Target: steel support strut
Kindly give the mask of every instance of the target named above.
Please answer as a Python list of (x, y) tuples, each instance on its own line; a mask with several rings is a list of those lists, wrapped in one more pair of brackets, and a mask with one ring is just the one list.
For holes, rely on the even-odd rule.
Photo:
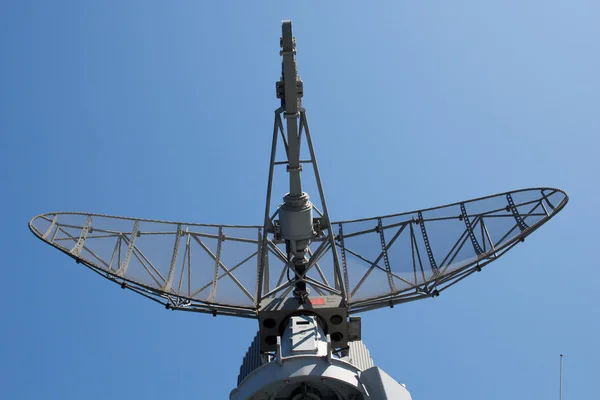
[(303, 165), (300, 163), (299, 110), (302, 94), (302, 83), (298, 77), (295, 56), (295, 39), (292, 34), (291, 21), (283, 21), (282, 26), (282, 36), (280, 41), (282, 61), (282, 76), (278, 86), (278, 96), (282, 100), (283, 115), (286, 120), (287, 140), (287, 171), (289, 175), (289, 193), (284, 196), (284, 202), (279, 211), (279, 235), (286, 243), (287, 268), (293, 267), (295, 287), (294, 294), (302, 304), (308, 296), (306, 285), (304, 278), (307, 266), (306, 252), (313, 234), (312, 221), (312, 205), (307, 194), (302, 192), (300, 173)]
[(300, 149), (298, 133), (298, 122), (299, 114), (298, 109), (302, 94), (301, 87), (301, 82), (297, 73), (297, 68), (294, 56), (296, 51), (295, 46), (295, 39), (292, 35), (292, 30), (291, 21), (284, 21), (282, 25), (281, 49), (281, 53), (283, 59), (282, 66), (282, 77), (283, 89), (282, 105), (285, 109), (284, 116), (287, 122), (288, 150), (288, 167), (290, 186), (289, 196), (300, 197), (302, 193), (300, 174), (302, 168), (300, 162)]
[(282, 333), (276, 338), (277, 348), (276, 352), (264, 358), (260, 352), (260, 335), (256, 336), (249, 348), (243, 361), (238, 378), (238, 386), (230, 394), (230, 400), (273, 400), (277, 399), (296, 400), (411, 400), (411, 396), (404, 386), (395, 381), (383, 371), (375, 366), (368, 350), (361, 340), (353, 341), (335, 357), (331, 336), (325, 333), (317, 317), (308, 315), (299, 315), (288, 318)]
[[(257, 274), (258, 279), (259, 303), (263, 296), (265, 274), (268, 263), (267, 233), (273, 234), (276, 240), (282, 240), (286, 246), (285, 256), (286, 270), (293, 273), (290, 285), (293, 285), (293, 294), (302, 304), (309, 296), (306, 273), (311, 266), (310, 259), (314, 256), (308, 252), (312, 240), (324, 234), (323, 230), (328, 230), (327, 239), (332, 250), (335, 272), (335, 289), (339, 290), (340, 284), (343, 280), (338, 260), (333, 234), (332, 234), (317, 166), (304, 110), (301, 105), (301, 99), (303, 95), (303, 85), (297, 73), (295, 39), (292, 34), (291, 21), (282, 21), (282, 36), (280, 41), (282, 61), (282, 76), (277, 85), (277, 97), (281, 99), (281, 108), (276, 109), (267, 194), (267, 200), (261, 258)], [(283, 197), (283, 202), (274, 215), (270, 215), (273, 174), (274, 167), (283, 162), (275, 161), (276, 148), (279, 134), (283, 137), (287, 161), (287, 171), (289, 175), (289, 192)], [(325, 212), (313, 221), (313, 206), (307, 193), (303, 192), (300, 175), (303, 161), (312, 163), (321, 201)], [(303, 132), (306, 136), (311, 158), (307, 160), (300, 160), (300, 139)], [(285, 124), (282, 123), (281, 115), (285, 120)], [(278, 215), (278, 220), (273, 219)]]

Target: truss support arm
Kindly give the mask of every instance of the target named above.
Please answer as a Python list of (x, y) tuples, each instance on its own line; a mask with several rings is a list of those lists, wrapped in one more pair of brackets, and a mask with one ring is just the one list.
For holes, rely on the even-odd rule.
[(477, 255), (484, 253), (484, 251), (479, 244), (476, 237), (474, 232), (473, 225), (470, 220), (465, 207), (464, 203), (460, 203), (461, 213), (461, 219), (463, 220), (473, 247)]
[(426, 249), (432, 271), (437, 271), (438, 269), (430, 244), (423, 218), (422, 212), (418, 212), (418, 222), (420, 226), (423, 239)]
[(170, 265), (169, 270), (165, 284), (163, 288), (164, 291), (167, 292), (171, 291), (173, 282), (175, 276), (175, 272), (179, 247), (180, 239), (182, 235), (182, 230), (180, 224), (178, 224), (177, 229), (175, 240), (174, 248)]
[[(323, 249), (331, 249), (333, 259), (334, 277), (333, 289), (324, 279), (324, 285), (328, 287), (331, 293), (339, 293), (346, 294), (348, 284), (342, 272), (317, 165), (305, 111), (301, 104), (303, 93), (302, 82), (298, 76), (295, 58), (296, 49), (290, 21), (283, 21), (281, 38), (282, 76), (277, 85), (277, 97), (281, 99), (281, 107), (275, 111), (275, 118), (265, 213), (264, 233), (261, 239), (257, 281), (258, 305), (266, 297), (273, 294), (274, 290), (269, 290), (268, 279), (268, 234), (273, 234), (276, 240), (285, 242), (286, 249), (281, 258), (285, 265), (280, 281), (288, 273), (292, 272), (294, 276), (289, 283), (294, 289), (294, 295), (302, 305), (309, 296), (307, 272), (320, 256), (318, 252), (313, 254), (309, 252), (311, 243), (317, 239), (324, 241)], [(273, 170), (275, 165), (286, 164), (289, 175), (289, 192), (284, 196), (282, 205), (271, 215), (271, 199), (273, 183)], [(323, 212), (317, 211), (319, 218), (313, 218), (313, 206), (307, 193), (302, 191), (300, 176), (303, 161), (312, 164)], [(283, 138), (287, 161), (275, 161), (277, 140), (280, 133)], [(302, 135), (305, 135), (311, 159), (300, 159), (300, 142)], [(287, 288), (278, 283), (276, 291)], [(286, 121), (284, 130), (282, 114)], [(326, 232), (326, 239), (322, 239)], [(278, 215), (278, 220), (273, 219)]]
[(507, 207), (507, 211), (511, 211), (514, 218), (521, 232), (528, 228), (528, 226), (524, 221), (518, 210), (510, 193), (509, 193), (505, 195), (508, 203)]
[[(73, 255), (77, 257), (79, 256), (86, 240), (87, 236), (91, 229), (92, 216), (87, 216), (84, 226), (83, 226), (79, 237), (76, 244), (70, 252)], [(51, 226), (55, 224), (55, 221)]]
[(135, 245), (135, 241), (139, 234), (139, 221), (136, 220), (134, 223), (132, 232), (128, 243), (128, 247), (126, 251), (125, 257), (116, 273), (117, 276), (122, 277), (126, 274), (129, 264)]

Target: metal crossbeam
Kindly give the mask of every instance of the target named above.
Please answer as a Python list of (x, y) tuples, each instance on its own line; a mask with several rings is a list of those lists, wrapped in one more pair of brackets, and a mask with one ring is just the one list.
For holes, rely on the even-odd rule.
[(272, 217), (270, 217), (270, 209), (273, 183), (273, 177), (274, 173), (276, 152), (278, 140), (279, 127), (281, 123), (279, 115), (282, 109), (280, 108), (275, 111), (275, 117), (271, 148), (271, 153), (269, 167), (267, 190), (265, 205), (264, 230), (260, 246), (261, 252), (259, 259), (259, 263), (257, 275), (257, 301), (260, 303), (263, 291), (262, 283), (264, 279), (264, 271), (268, 256), (268, 232), (273, 232), (273, 228)]
[[(395, 293), (397, 291), (392, 275), (391, 269), (387, 252), (388, 246), (386, 244), (383, 226), (381, 218), (378, 218), (378, 223), (377, 228), (379, 235), (382, 251), (384, 262), (385, 267), (387, 274), (388, 280), (390, 287), (391, 293)], [(394, 237), (395, 239), (399, 234)]]
[[(493, 196), (489, 207), (474, 215), (468, 215), (470, 201), (437, 208), (434, 214), (425, 209), (420, 212), (421, 221), (415, 219), (419, 211), (358, 221), (336, 222), (336, 244), (341, 251), (340, 262), (341, 279), (335, 287), (329, 276), (336, 271), (332, 265), (320, 261), (332, 248), (327, 238), (326, 227), (307, 250), (307, 269), (300, 274), (315, 294), (335, 294), (345, 290), (351, 312), (396, 304), (431, 295), (433, 286), (440, 292), (499, 257), (519, 242), (530, 232), (553, 217), (566, 203), (567, 197), (561, 192), (562, 199), (548, 198), (556, 208), (551, 208), (537, 188), (520, 195), (525, 201), (513, 204), (518, 208), (521, 221), (530, 228), (521, 232), (513, 214), (498, 206), (498, 201), (506, 198), (506, 193)], [(249, 316), (258, 305), (254, 295), (258, 289), (257, 281), (251, 290), (244, 288), (234, 274), (241, 267), (247, 275), (250, 260), (257, 255), (256, 267), (268, 279), (268, 265), (259, 264), (259, 259), (282, 261), (282, 284), (273, 290), (265, 279), (260, 287), (272, 296), (286, 295), (295, 286), (285, 279), (286, 256), (280, 247), (283, 241), (276, 239), (271, 240), (259, 226), (239, 227), (256, 229), (252, 238), (242, 235), (227, 236), (226, 240), (255, 245), (253, 252), (244, 253), (244, 259), (230, 269), (224, 268), (222, 260), (217, 264), (216, 255), (208, 252), (218, 269), (217, 282), (226, 276), (230, 277), (250, 301), (243, 299), (240, 306), (227, 303), (238, 301), (226, 296), (216, 303), (208, 303), (208, 293), (215, 280), (213, 275), (201, 290), (197, 291), (200, 275), (192, 276), (194, 267), (203, 268), (200, 258), (194, 261), (190, 244), (192, 235), (197, 240), (219, 240), (219, 235), (212, 231), (221, 227), (221, 238), (228, 226), (220, 225), (213, 226), (161, 221), (143, 220), (145, 231), (141, 232), (142, 220), (76, 213), (50, 213), (33, 220), (32, 232), (41, 239), (53, 245), (103, 276), (155, 301), (166, 301), (179, 309), (245, 316)], [(440, 255), (437, 274), (426, 273), (421, 253), (426, 249), (425, 240), (417, 237), (416, 222), (427, 224), (427, 236), (430, 230), (446, 229), (458, 235)], [(367, 269), (381, 271), (397, 286), (381, 293), (359, 290), (366, 286), (363, 282), (351, 288), (348, 282), (354, 272), (349, 256), (366, 263)], [(347, 239), (370, 242), (375, 237), (384, 245), (376, 260), (369, 259), (347, 247)], [(393, 273), (395, 259), (391, 258), (390, 246), (408, 246), (405, 254), (407, 263), (411, 263), (410, 281), (405, 280), (406, 275)], [(172, 256), (166, 263), (154, 258), (155, 253), (144, 254), (139, 247), (140, 236), (151, 237)], [(133, 227), (132, 232), (123, 232), (110, 226), (112, 219), (117, 223), (130, 220)], [(404, 237), (394, 230), (395, 235), (389, 241), (386, 229), (408, 227), (412, 233)], [(473, 234), (482, 251), (476, 259), (469, 258), (479, 250), (465, 252), (463, 248), (473, 246)], [(182, 262), (178, 255), (177, 241), (181, 245), (181, 236), (187, 236)], [(513, 224), (488, 224), (498, 218), (512, 220)], [(373, 272), (364, 277), (366, 269), (357, 278), (372, 281)], [(132, 257), (136, 258), (136, 271), (129, 272)], [(266, 240), (267, 245), (259, 256), (259, 246)], [(549, 190), (543, 193), (549, 197), (553, 193)], [(461, 224), (463, 230), (455, 231)], [(297, 273), (291, 266), (290, 273)], [(184, 234), (181, 226), (187, 226)], [(221, 249), (221, 257), (227, 247)], [(179, 279), (176, 290), (175, 279)]]
[(430, 263), (432, 270), (436, 271), (438, 268), (434, 258), (425, 226), (422, 214), (422, 212), (418, 212), (418, 220), (421, 230), (422, 235)]
[[(184, 251), (179, 280), (179, 285), (177, 289), (177, 292), (180, 296), (184, 278), (183, 280), (184, 273), (186, 269), (186, 264), (188, 268), (188, 273), (190, 272), (189, 267), (190, 269), (190, 259), (189, 261), (190, 253), (190, 241), (191, 237), (188, 233), (186, 236), (186, 242)], [(190, 279), (188, 276), (188, 297), (190, 293), (189, 287), (190, 285)]]
[(370, 267), (357, 284), (351, 292), (352, 297), (354, 295), (366, 280), (371, 273), (376, 267), (384, 272), (388, 275), (388, 279), (392, 279), (392, 284), (393, 282), (392, 276), (405, 282), (410, 283), (397, 275), (392, 273), (390, 269), (383, 268), (378, 265), (379, 261), (383, 258), (387, 251), (393, 244), (398, 237), (403, 231), (407, 225), (403, 224), (396, 233), (393, 237), (392, 240), (383, 247), (382, 251), (373, 263), (358, 254), (347, 248), (345, 248), (348, 252), (352, 254), (358, 258), (366, 262), (371, 263)]
[[(212, 225), (153, 220), (80, 213), (48, 213), (32, 218), (29, 227), (35, 235), (111, 281), (171, 308), (256, 318), (262, 300), (271, 296), (286, 297), (291, 291), (300, 304), (306, 304), (310, 287), (319, 295), (335, 294), (340, 296), (348, 312), (356, 312), (400, 303), (438, 294), (502, 255), (562, 209), (568, 201), (567, 194), (558, 189), (536, 188), (509, 192), (422, 210), (351, 221), (331, 222), (307, 118), (306, 110), (302, 107), (303, 85), (297, 71), (295, 42), (290, 21), (283, 21), (281, 42), (282, 76), (275, 89), (282, 105), (275, 110), (264, 220), (263, 226)], [(289, 180), (289, 190), (279, 208), (271, 209), (274, 169), (285, 164)], [(301, 174), (303, 164), (312, 167), (322, 213), (302, 190)], [(250, 300), (223, 289), (230, 281), (218, 282), (228, 276)], [(272, 288), (270, 267), (278, 267), (279, 261), (283, 265), (276, 285)], [(226, 256), (245, 258), (230, 269), (221, 262)], [(180, 241), (187, 235), (181, 270), (177, 270)], [(249, 237), (224, 236), (230, 228), (253, 234)], [(276, 160), (279, 137), (283, 143), (285, 158)], [(372, 254), (370, 246), (377, 235), (381, 249)], [(191, 237), (201, 246), (192, 260)], [(423, 245), (427, 254), (431, 271), (424, 264)], [(303, 139), (310, 155), (300, 154)], [(145, 255), (141, 250), (149, 242), (153, 246)], [(205, 244), (216, 240), (215, 253)], [(203, 251), (211, 258), (207, 269)], [(224, 240), (236, 242), (235, 246), (224, 245)], [(350, 279), (361, 278), (353, 288)], [(481, 211), (469, 216), (466, 209)], [(249, 244), (253, 247), (249, 253), (242, 248)], [(238, 278), (242, 279), (253, 289), (247, 289)], [(408, 226), (411, 234), (400, 236)], [(386, 274), (388, 285), (379, 281)], [(333, 231), (333, 224), (338, 225), (337, 237)], [(256, 266), (249, 262), (256, 255)], [(228, 251), (240, 251), (240, 257)], [(412, 268), (403, 269), (410, 261)], [(436, 245), (435, 256), (431, 245)], [(241, 252), (237, 243), (243, 243)], [(515, 203), (513, 196), (522, 201)]]
[[(418, 245), (416, 238), (416, 235), (413, 228), (413, 227), (412, 223), (410, 226), (411, 242), (413, 248), (417, 256), (417, 261), (418, 259), (419, 266), (423, 281), (427, 280), (423, 266), (423, 264)], [(413, 254), (413, 264), (415, 259)]]
[(138, 261), (142, 267), (148, 274), (151, 278), (156, 286), (162, 288), (166, 280), (158, 270), (135, 245), (132, 254)]
[[(258, 254), (258, 252), (254, 252), (232, 267), (232, 268), (224, 270), (226, 272), (222, 272), (217, 278), (217, 280), (221, 280), (223, 277), (228, 276), (234, 272), (237, 269), (243, 265), (248, 261)], [(198, 289), (192, 296), (192, 297), (212, 286), (213, 281), (211, 280), (203, 286)]]
[[(193, 238), (204, 250), (215, 262), (215, 266), (222, 268), (225, 272), (227, 276), (234, 281), (234, 282), (255, 305), (256, 303), (255, 299), (252, 295), (237, 278), (233, 275), (231, 270), (229, 270), (205, 244), (194, 235), (193, 234)], [(199, 290), (193, 293), (192, 297), (195, 296), (203, 290)], [(212, 282), (216, 282), (214, 278)], [(220, 278), (215, 279), (219, 280)]]
[[(81, 250), (86, 250), (86, 252), (90, 254), (96, 260), (106, 267), (107, 268), (110, 266), (101, 258), (98, 255), (83, 244)], [(72, 241), (76, 243), (78, 242), (78, 239), (77, 239), (70, 234), (65, 230), (60, 227), (60, 225), (57, 225), (57, 227), (56, 231), (59, 231), (67, 236), (67, 238), (56, 239), (57, 243), (60, 240), (67, 240)], [(78, 258), (80, 257), (79, 255)]]
[(180, 239), (182, 235), (182, 229), (180, 224), (178, 224), (177, 229), (175, 240), (174, 248), (167, 278), (163, 290), (168, 293), (171, 289), (174, 278), (179, 248)]
[[(313, 144), (305, 109), (301, 109), (301, 126), (303, 126), (310, 155), (312, 162), (315, 179), (321, 203), (323, 209), (322, 216), (322, 221), (325, 225), (327, 232), (327, 240), (329, 241), (331, 248), (333, 260), (333, 265), (336, 282), (342, 282), (344, 278), (340, 266), (335, 240), (335, 236), (333, 232), (332, 224), (329, 217), (329, 213), (326, 201), (319, 170)], [(343, 296), (347, 296), (348, 294), (345, 287), (349, 286), (347, 280), (340, 288)]]
[(508, 207), (512, 213), (513, 216), (520, 230), (523, 231), (528, 228), (528, 226), (524, 221), (519, 212), (510, 193), (506, 193), (506, 198), (508, 202)]
[(223, 240), (222, 231), (222, 227), (219, 227), (217, 246), (215, 259), (214, 272), (211, 290), (208, 297), (207, 301), (211, 303), (214, 302), (216, 296), (218, 276), (219, 267), (221, 256), (221, 252)]
[[(315, 261), (314, 263), (314, 267), (315, 267), (322, 281), (325, 285), (329, 287), (330, 285), (327, 280), (320, 266), (319, 265), (318, 261)], [(314, 256), (314, 253), (312, 252), (310, 248), (308, 248), (308, 253), (311, 258), (310, 257), (311, 261)], [(308, 269), (307, 267), (307, 271), (308, 273)], [(322, 257), (321, 255), (320, 259)]]
[(55, 227), (58, 217), (58, 215), (54, 215), (54, 216), (50, 225), (44, 234), (43, 233), (42, 239), (46, 239)]
[(555, 208), (555, 207), (550, 201), (548, 197), (556, 193), (556, 190), (554, 190), (548, 195), (546, 194), (544, 189), (543, 189), (540, 191), (543, 198), (551, 209), (554, 210)]
[(135, 245), (135, 241), (138, 236), (139, 228), (139, 221), (135, 220), (133, 227), (124, 259), (116, 273), (117, 276), (122, 277), (124, 276), (128, 268), (132, 253), (134, 249)]
[(337, 239), (338, 239), (341, 251), (341, 256), (343, 271), (343, 277), (346, 295), (347, 295), (347, 301), (350, 302), (351, 300), (351, 292), (349, 288), (348, 267), (347, 269), (346, 255), (344, 241), (344, 237), (342, 224), (338, 224), (338, 234)]
[[(269, 282), (270, 278), (269, 274), (270, 272), (268, 255), (267, 253), (267, 257), (263, 258), (263, 250), (264, 252), (262, 233), (260, 229), (258, 231), (258, 244), (257, 267), (257, 279), (256, 283), (257, 287), (256, 289), (257, 293), (261, 293), (261, 288), (258, 286), (261, 286), (265, 293), (269, 291), (270, 284)], [(262, 271), (262, 275), (264, 282), (261, 282), (260, 278), (261, 274), (261, 267), (264, 267)], [(268, 250), (265, 252), (268, 253)], [(264, 264), (262, 263), (264, 260)]]
[(460, 206), (461, 211), (461, 215), (466, 227), (470, 239), (474, 249), (477, 255), (481, 255), (484, 251), (479, 244), (474, 233), (473, 228), (465, 207), (464, 203), (461, 203)]
[(92, 218), (91, 216), (87, 216), (86, 219), (85, 223), (81, 230), (79, 238), (76, 243), (74, 247), (71, 249), (70, 253), (75, 256), (79, 256), (86, 240), (88, 234), (91, 226)]
[(486, 225), (485, 224), (485, 219), (482, 217), (480, 222), (485, 233), (486, 238), (487, 238), (491, 248), (491, 250), (493, 253), (494, 255), (496, 252), (495, 245), (488, 230)]

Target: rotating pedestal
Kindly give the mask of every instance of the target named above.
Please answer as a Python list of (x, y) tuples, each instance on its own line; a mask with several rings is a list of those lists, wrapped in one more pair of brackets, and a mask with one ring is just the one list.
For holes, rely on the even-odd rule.
[(378, 399), (411, 400), (409, 391), (380, 369), (374, 366), (367, 349), (361, 341), (350, 342), (348, 349), (339, 357), (333, 356), (330, 336), (325, 334), (315, 316), (292, 316), (282, 336), (277, 337), (277, 351), (270, 361), (261, 356), (259, 334), (255, 339), (249, 349), (241, 368), (238, 387), (231, 392), (230, 400), (365, 400)]

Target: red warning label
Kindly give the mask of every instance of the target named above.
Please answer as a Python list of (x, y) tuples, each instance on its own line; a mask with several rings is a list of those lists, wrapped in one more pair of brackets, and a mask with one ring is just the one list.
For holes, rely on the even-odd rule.
[(309, 300), (312, 305), (324, 305), (325, 303), (325, 298), (323, 297), (319, 297), (315, 298), (310, 298)]

